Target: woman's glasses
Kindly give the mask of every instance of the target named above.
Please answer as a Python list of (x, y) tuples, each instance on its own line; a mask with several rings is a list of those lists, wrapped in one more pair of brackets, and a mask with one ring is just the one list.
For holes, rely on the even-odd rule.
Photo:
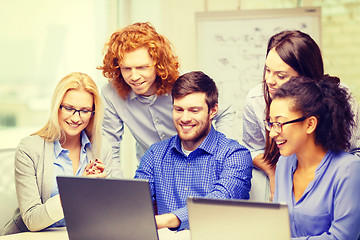
[(275, 132), (280, 133), (282, 132), (282, 128), (284, 125), (293, 123), (305, 121), (306, 117), (300, 117), (300, 118), (286, 122), (282, 123), (278, 122), (271, 122), (268, 120), (264, 120), (266, 130), (269, 131), (273, 128)]
[(61, 109), (63, 113), (69, 116), (71, 116), (78, 112), (81, 119), (82, 118), (88, 118), (92, 116), (95, 112), (96, 111), (84, 110), (86, 109), (78, 110), (68, 106), (60, 105), (60, 109)]

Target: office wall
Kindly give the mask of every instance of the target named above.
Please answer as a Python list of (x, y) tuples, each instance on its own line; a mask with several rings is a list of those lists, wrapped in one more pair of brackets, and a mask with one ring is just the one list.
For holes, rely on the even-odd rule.
[[(196, 45), (195, 12), (204, 11), (214, 11), (262, 9), (290, 8), (311, 6), (310, 7), (322, 7), (322, 49), (326, 72), (340, 77), (342, 81), (349, 85), (354, 95), (360, 100), (360, 81), (357, 80), (360, 75), (360, 68), (356, 66), (360, 64), (360, 0), (336, 0), (331, 1), (327, 0), (249, 0), (184, 0), (180, 1), (176, 0), (158, 0), (152, 5), (147, 7), (147, 15), (140, 8), (142, 0), (134, 0), (126, 2), (136, 2), (136, 7), (132, 11), (130, 22), (137, 21), (153, 21), (156, 28), (170, 39), (173, 43), (180, 59), (183, 70), (191, 70), (196, 69)], [(159, 15), (158, 9), (161, 9), (161, 14)]]

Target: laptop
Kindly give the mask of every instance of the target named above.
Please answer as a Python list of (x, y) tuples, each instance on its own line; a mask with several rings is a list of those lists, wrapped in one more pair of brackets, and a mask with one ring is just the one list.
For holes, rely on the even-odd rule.
[(255, 202), (244, 200), (226, 200), (189, 197), (187, 202), (191, 240), (200, 240), (204, 239), (209, 240), (230, 239), (259, 240), (289, 240), (291, 236), (288, 209), (287, 205), (274, 203), (262, 202)]
[(145, 239), (158, 240), (158, 234), (155, 221), (153, 205), (150, 193), (149, 184), (147, 180), (133, 179), (105, 179), (82, 177), (57, 177), (57, 181), (64, 214), (69, 240), (100, 240), (98, 239), (115, 240), (121, 239), (132, 240)]

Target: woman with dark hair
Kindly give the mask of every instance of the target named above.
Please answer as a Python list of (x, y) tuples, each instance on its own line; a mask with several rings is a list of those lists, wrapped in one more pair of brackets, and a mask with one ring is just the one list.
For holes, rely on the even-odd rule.
[[(272, 36), (268, 43), (265, 66), (264, 71), (263, 82), (250, 90), (244, 107), (243, 116), (243, 143), (250, 151), (252, 155), (254, 165), (259, 169), (265, 172), (270, 181), (270, 200), (273, 193), (275, 184), (274, 180), (276, 164), (279, 157), (279, 152), (275, 143), (269, 139), (268, 132), (265, 131), (263, 121), (268, 115), (269, 108), (272, 100), (272, 96), (279, 87), (286, 82), (293, 76), (304, 76), (309, 78), (316, 82), (323, 78), (324, 72), (324, 68), (320, 48), (312, 38), (307, 34), (300, 31), (283, 31)], [(350, 146), (345, 150), (360, 155), (360, 128), (356, 125), (351, 130)], [(355, 123), (359, 122), (360, 110), (356, 101), (351, 100), (351, 104), (354, 115)]]
[(269, 113), (269, 117), (265, 122), (266, 129), (270, 132), (269, 135), (277, 145), (281, 155), (277, 164), (275, 178), (275, 187), (274, 202), (283, 202), (288, 205), (290, 218), (292, 239), (358, 239), (360, 232), (360, 206), (358, 202), (360, 195), (359, 187), (360, 183), (360, 158), (346, 152), (350, 145), (351, 129), (354, 123), (352, 111), (347, 90), (339, 86), (339, 78), (327, 76), (317, 83), (311, 79), (303, 77), (294, 77), (277, 89), (272, 96)]

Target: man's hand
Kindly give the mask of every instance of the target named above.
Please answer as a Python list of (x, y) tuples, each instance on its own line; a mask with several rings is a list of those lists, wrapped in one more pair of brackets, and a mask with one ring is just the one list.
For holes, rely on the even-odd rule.
[(179, 227), (181, 222), (180, 221), (175, 214), (169, 213), (166, 214), (158, 215), (155, 216), (157, 227), (158, 229), (165, 228), (175, 228)]

